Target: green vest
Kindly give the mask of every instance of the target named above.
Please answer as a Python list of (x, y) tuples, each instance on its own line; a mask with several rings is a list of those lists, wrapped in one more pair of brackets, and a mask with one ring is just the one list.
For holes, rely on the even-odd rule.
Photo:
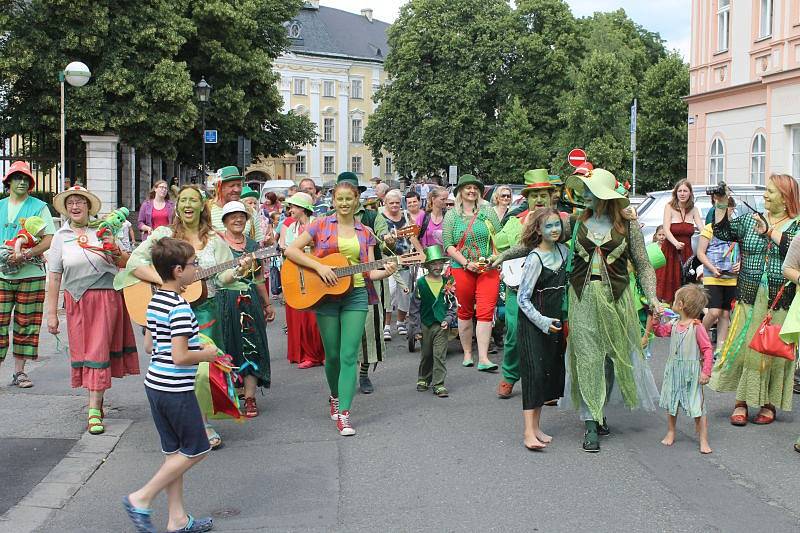
[(420, 299), (420, 316), (422, 324), (429, 327), (436, 324), (440, 324), (446, 320), (448, 308), (445, 297), (446, 291), (445, 286), (447, 281), (445, 280), (437, 298), (434, 296), (425, 277), (421, 277), (417, 282), (417, 288)]

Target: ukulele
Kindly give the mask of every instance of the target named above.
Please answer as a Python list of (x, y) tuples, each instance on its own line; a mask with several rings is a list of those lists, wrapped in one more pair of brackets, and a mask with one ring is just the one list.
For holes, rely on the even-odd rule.
[[(256, 260), (280, 256), (281, 252), (275, 247), (267, 247), (248, 254), (244, 254), (239, 258), (206, 268), (197, 268), (193, 282), (185, 288), (181, 295), (187, 302), (191, 303), (204, 300), (207, 296), (207, 287), (204, 280), (216, 274), (238, 266), (242, 258)], [(122, 291), (130, 318), (138, 325), (146, 326), (147, 322), (146, 315), (147, 308), (153, 295), (158, 289), (160, 285), (144, 281), (140, 281), (130, 286), (126, 287)]]
[(338, 279), (337, 283), (329, 287), (314, 270), (300, 266), (286, 258), (281, 270), (281, 280), (285, 298), (288, 305), (296, 309), (306, 309), (314, 306), (327, 297), (343, 295), (352, 289), (353, 275), (380, 268), (384, 265), (392, 262), (405, 266), (421, 263), (425, 261), (425, 255), (420, 252), (413, 252), (398, 256), (394, 256), (371, 262), (351, 265), (346, 257), (339, 252), (320, 258), (308, 254), (314, 260), (332, 268)]

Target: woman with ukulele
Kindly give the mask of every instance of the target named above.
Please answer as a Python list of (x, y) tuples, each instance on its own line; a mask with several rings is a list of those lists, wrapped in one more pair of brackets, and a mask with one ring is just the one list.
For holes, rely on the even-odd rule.
[[(194, 247), (199, 268), (209, 268), (221, 263), (233, 260), (233, 255), (227, 243), (214, 232), (211, 223), (210, 210), (204, 202), (199, 188), (194, 185), (184, 185), (178, 193), (174, 218), (171, 225), (158, 227), (132, 254), (124, 271), (120, 272), (115, 279), (115, 289), (119, 290), (140, 281), (161, 285), (161, 280), (151, 264), (151, 251), (153, 243), (164, 237), (170, 237), (186, 241)], [(243, 259), (238, 268), (227, 270), (215, 275), (207, 281), (207, 298), (191, 303), (200, 327), (200, 332), (212, 339), (216, 346), (224, 350), (221, 324), (219, 320), (215, 298), (217, 288), (237, 288), (237, 282), (248, 270), (248, 260)], [(219, 448), (222, 444), (221, 437), (208, 423), (206, 429), (212, 449)], [(198, 398), (202, 410), (208, 404), (207, 399)], [(213, 414), (204, 411), (204, 418)]]
[[(387, 263), (382, 271), (375, 270), (353, 275), (352, 290), (340, 297), (329, 297), (314, 307), (325, 350), (325, 367), (327, 380), (331, 393), (329, 398), (331, 419), (336, 421), (339, 434), (345, 436), (355, 435), (355, 431), (350, 421), (350, 410), (356, 387), (357, 369), (356, 364), (361, 335), (353, 333), (364, 331), (368, 305), (376, 303), (378, 297), (372, 282), (387, 278), (397, 271), (396, 263)], [(333, 190), (334, 214), (315, 219), (291, 244), (285, 252), (285, 257), (299, 266), (315, 271), (327, 285), (332, 286), (338, 282), (337, 274), (329, 267), (303, 253), (305, 247), (312, 246), (314, 255), (320, 259), (334, 253), (342, 253), (351, 265), (374, 261), (375, 236), (353, 216), (359, 206), (359, 191), (351, 182), (340, 181)]]

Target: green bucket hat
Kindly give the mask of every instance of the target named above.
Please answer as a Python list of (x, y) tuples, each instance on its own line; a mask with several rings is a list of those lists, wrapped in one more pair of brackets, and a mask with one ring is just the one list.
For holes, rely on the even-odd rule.
[(549, 175), (549, 183), (555, 187), (559, 187), (564, 185), (563, 181), (559, 175)]
[(220, 168), (217, 172), (218, 180), (219, 183), (236, 180), (243, 181), (244, 177), (240, 175), (238, 168), (235, 166), (228, 166)]
[(651, 242), (646, 247), (646, 251), (650, 262), (654, 269), (658, 269), (664, 267), (666, 264), (666, 259), (664, 254), (659, 244), (655, 242)]
[(294, 205), (300, 207), (305, 210), (313, 213), (312, 199), (310, 195), (304, 192), (297, 192), (284, 202), (287, 204)]
[(435, 261), (447, 261), (448, 259), (445, 255), (441, 246), (437, 244), (437, 245), (428, 246), (424, 250), (425, 258), (424, 265)]
[(535, 169), (533, 170), (529, 170), (524, 173), (524, 180), (525, 188), (520, 191), (520, 194), (525, 197), (534, 190), (547, 189), (551, 189), (555, 187), (550, 181), (550, 177), (546, 169)]
[(357, 175), (352, 172), (346, 171), (341, 173), (337, 177), (336, 183), (347, 182), (351, 183), (358, 188), (359, 193), (364, 192), (368, 187), (359, 184), (359, 180)]
[(631, 204), (628, 198), (616, 190), (620, 184), (614, 175), (605, 169), (600, 168), (596, 168), (586, 172), (585, 175), (575, 174), (566, 179), (566, 187), (574, 190), (582, 195), (586, 187), (593, 195), (599, 199), (604, 200), (620, 200), (624, 208)]
[(244, 185), (246, 186), (243, 186), (242, 191), (240, 197), (241, 199), (248, 198), (254, 198), (258, 199), (259, 197), (259, 193), (248, 186)]
[(480, 194), (483, 195), (485, 186), (480, 180), (473, 175), (469, 174), (464, 174), (459, 178), (458, 182), (453, 191), (454, 194), (457, 194), (460, 189), (464, 186), (472, 184), (477, 186), (480, 190)]

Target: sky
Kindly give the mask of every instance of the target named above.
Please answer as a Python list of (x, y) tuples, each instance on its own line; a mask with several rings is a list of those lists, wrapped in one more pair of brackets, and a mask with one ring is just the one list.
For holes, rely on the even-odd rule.
[[(630, 18), (650, 31), (658, 32), (667, 42), (667, 48), (680, 50), (685, 60), (688, 60), (690, 44), (690, 0), (661, 0), (657, 2), (637, 0), (566, 0), (576, 17), (591, 15), (594, 11), (612, 11), (623, 7)], [(320, 0), (321, 5), (356, 13), (365, 8), (372, 8), (376, 19), (391, 23), (398, 17), (400, 8), (407, 0)]]

